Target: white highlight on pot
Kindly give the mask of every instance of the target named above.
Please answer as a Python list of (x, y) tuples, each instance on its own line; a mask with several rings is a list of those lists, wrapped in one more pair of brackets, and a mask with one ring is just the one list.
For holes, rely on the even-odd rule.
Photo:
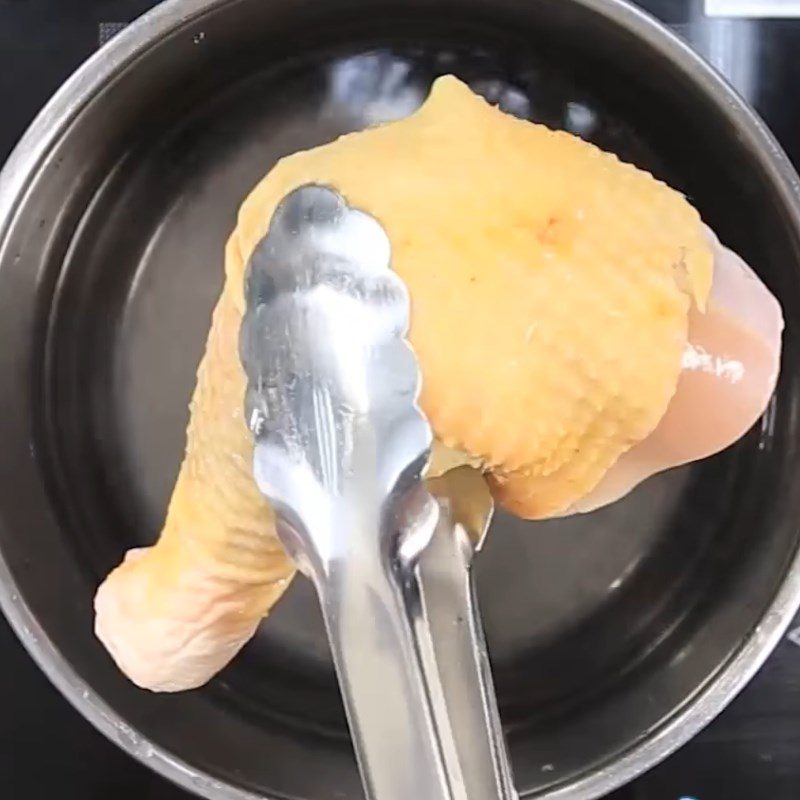
[(795, 645), (800, 647), (800, 626), (799, 626), (792, 629), (787, 635), (787, 639)]

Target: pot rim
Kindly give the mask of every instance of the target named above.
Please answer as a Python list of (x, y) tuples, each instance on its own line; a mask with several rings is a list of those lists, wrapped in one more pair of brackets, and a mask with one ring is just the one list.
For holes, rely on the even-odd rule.
[[(570, 783), (545, 792), (548, 800), (593, 800), (621, 786), (665, 759), (712, 721), (747, 684), (778, 643), (800, 606), (800, 549), (788, 567), (778, 591), (759, 624), (744, 643), (708, 681), (707, 685), (654, 733), (619, 756)], [(95, 94), (120, 71), (144, 53), (163, 36), (200, 18), (205, 12), (237, 0), (166, 0), (139, 18), (89, 58), (72, 74), (35, 118), (0, 171), (0, 248), (14, 220), (19, 204), (49, 150)], [(37, 665), (75, 708), (102, 733), (148, 767), (182, 787), (213, 800), (274, 800), (214, 779), (167, 750), (152, 743), (129, 725), (83, 681), (55, 646), (26, 603), (0, 551), (0, 608)], [(800, 180), (784, 151), (764, 123), (728, 83), (685, 42), (644, 11), (623, 0), (571, 0), (627, 30), (686, 72), (704, 94), (724, 101), (726, 113), (744, 137), (757, 147), (763, 165), (800, 238)]]

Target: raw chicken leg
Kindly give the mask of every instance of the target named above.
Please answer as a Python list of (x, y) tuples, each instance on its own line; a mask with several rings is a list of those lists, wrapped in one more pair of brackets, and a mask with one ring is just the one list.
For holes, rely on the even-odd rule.
[[(154, 547), (132, 552), (101, 586), (96, 597), (96, 632), (122, 669), (137, 685), (170, 692), (200, 686), (232, 658), (281, 595), (294, 570), (276, 539), (271, 511), (258, 492), (251, 477), (252, 444), (243, 419), (244, 378), (237, 355), (245, 263), (267, 229), (275, 206), (291, 190), (307, 182), (330, 184), (382, 223), (392, 243), (392, 266), (409, 286), (412, 302), (411, 339), (423, 372), (422, 406), (438, 438), (430, 471), (436, 472), (466, 461), (485, 472), (497, 501), (522, 517), (542, 518), (601, 505), (620, 496), (650, 473), (718, 451), (746, 431), (761, 413), (773, 389), (780, 347), (780, 310), (773, 298), (751, 307), (749, 294), (724, 292), (734, 326), (722, 331), (718, 305), (704, 315), (710, 290), (714, 301), (734, 258), (707, 237), (697, 213), (680, 195), (648, 175), (572, 136), (512, 118), (489, 106), (453, 77), (438, 80), (427, 103), (413, 116), (282, 160), (246, 199), (226, 252), (226, 281), (213, 321), (193, 400), (186, 453), (160, 540)], [(686, 373), (692, 352), (698, 364), (716, 356), (743, 369), (737, 382), (720, 375), (699, 383)], [(711, 416), (692, 412), (705, 391), (718, 407)], [(725, 422), (702, 438), (696, 433), (711, 417)], [(694, 332), (710, 350), (688, 348)], [(712, 245), (717, 259), (712, 291)]]

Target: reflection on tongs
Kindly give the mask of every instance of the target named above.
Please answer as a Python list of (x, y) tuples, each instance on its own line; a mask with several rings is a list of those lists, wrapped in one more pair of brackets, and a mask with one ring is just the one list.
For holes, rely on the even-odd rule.
[(248, 376), (247, 417), (256, 441), (254, 471), (258, 486), (275, 507), (281, 541), (317, 589), (367, 796), (371, 800), (505, 800), (515, 796), (494, 694), (485, 643), (470, 576), (470, 564), (483, 539), (493, 511), (491, 498), (479, 474), (466, 467), (424, 484), (421, 480), (433, 443), (430, 427), (417, 404), (420, 370), (406, 338), (409, 322), (409, 298), (404, 284), (390, 269), (390, 243), (380, 224), (370, 216), (352, 208), (333, 190), (310, 184), (290, 193), (275, 212), (269, 232), (251, 256), (246, 284), (247, 306), (241, 334), (241, 356)]

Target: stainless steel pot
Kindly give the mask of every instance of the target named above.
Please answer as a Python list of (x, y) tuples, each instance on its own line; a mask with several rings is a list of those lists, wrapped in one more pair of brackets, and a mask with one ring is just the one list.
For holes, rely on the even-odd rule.
[(361, 791), (313, 592), (300, 580), (236, 663), (204, 690), (174, 697), (141, 693), (119, 675), (91, 633), (91, 597), (99, 579), (128, 547), (156, 536), (181, 455), (187, 402), (221, 276), (222, 246), (242, 196), (279, 156), (407, 111), (420, 102), (434, 74), (454, 71), (512, 112), (574, 130), (686, 191), (724, 241), (747, 257), (781, 299), (786, 316), (785, 365), (777, 395), (762, 424), (734, 448), (711, 460), (652, 480), (623, 502), (587, 517), (536, 525), (499, 517), (478, 566), (480, 598), (519, 790), (524, 797), (594, 798), (628, 780), (674, 750), (714, 716), (763, 662), (799, 604), (800, 424), (800, 194), (797, 177), (763, 124), (703, 62), (644, 14), (614, 0), (170, 0), (119, 36), (71, 78), (31, 127), (0, 176), (0, 603), (27, 647), (57, 686), (97, 727), (155, 770), (208, 798), (359, 798)]

